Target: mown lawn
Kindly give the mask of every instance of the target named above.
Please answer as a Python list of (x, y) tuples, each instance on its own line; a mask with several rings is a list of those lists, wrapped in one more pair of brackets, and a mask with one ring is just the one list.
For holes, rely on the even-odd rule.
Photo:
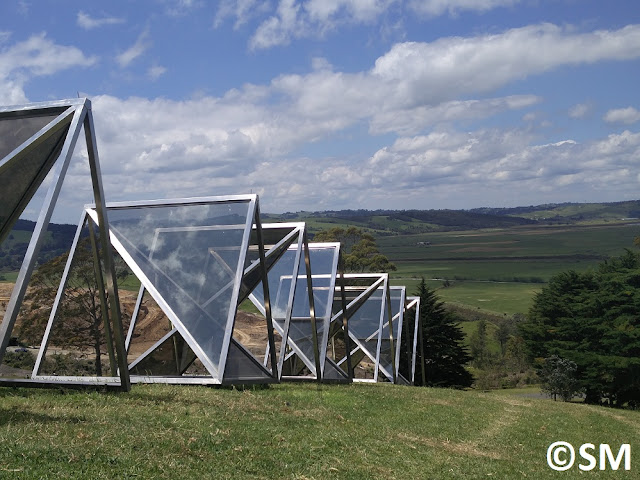
[[(127, 394), (2, 388), (0, 396), (0, 478), (246, 478), (335, 479), (582, 478), (612, 478), (611, 471), (580, 472), (577, 467), (561, 474), (548, 468), (545, 454), (550, 443), (563, 440), (578, 446), (584, 443), (609, 443), (617, 453), (620, 443), (631, 443), (632, 453), (639, 447), (640, 413), (542, 400), (515, 394), (468, 392), (387, 385), (349, 385), (281, 384), (266, 389), (240, 390), (174, 386), (136, 386)], [(613, 478), (631, 478), (640, 471), (640, 463), (632, 456), (632, 472), (619, 472)]]

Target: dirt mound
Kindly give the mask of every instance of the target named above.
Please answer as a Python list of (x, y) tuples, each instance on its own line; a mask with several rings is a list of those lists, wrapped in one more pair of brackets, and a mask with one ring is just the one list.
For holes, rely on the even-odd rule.
[[(146, 296), (141, 305), (137, 323), (132, 340), (131, 355), (140, 355), (171, 330), (171, 323), (162, 310), (150, 296)], [(262, 356), (264, 354), (267, 343), (266, 321), (260, 315), (244, 312), (238, 312), (233, 337), (253, 353)], [(122, 292), (120, 296), (121, 306), (125, 320), (126, 329), (134, 309), (138, 293)]]
[[(171, 330), (171, 322), (150, 295), (146, 295), (141, 305), (138, 320), (131, 344), (130, 356), (134, 358), (147, 350)], [(237, 315), (233, 337), (260, 359), (264, 356), (267, 343), (267, 332), (265, 319), (259, 315), (240, 311)], [(130, 319), (136, 304), (138, 292), (124, 291), (120, 290), (119, 294), (125, 332), (125, 335), (129, 328)], [(14, 283), (0, 283), (0, 319), (3, 316), (13, 288)], [(275, 340), (279, 343), (279, 336)], [(20, 324), (19, 318), (16, 326)]]

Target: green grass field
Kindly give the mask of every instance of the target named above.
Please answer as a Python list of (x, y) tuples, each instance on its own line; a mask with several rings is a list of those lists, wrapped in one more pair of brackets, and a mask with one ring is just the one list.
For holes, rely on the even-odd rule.
[(0, 477), (13, 479), (104, 478), (174, 478), (398, 479), (625, 478), (637, 478), (640, 466), (636, 456), (631, 457), (632, 472), (581, 472), (577, 467), (562, 473), (551, 470), (546, 463), (548, 445), (560, 439), (578, 446), (584, 443), (608, 443), (616, 453), (621, 444), (630, 442), (632, 453), (639, 447), (640, 413), (530, 398), (531, 390), (486, 393), (396, 386), (387, 384), (361, 385), (280, 384), (267, 389), (245, 391), (176, 386), (135, 386), (130, 394), (76, 392), (55, 390), (0, 389)]
[[(633, 239), (640, 234), (640, 225), (595, 225), (517, 227), (506, 230), (478, 230), (462, 232), (437, 232), (430, 234), (391, 236), (378, 238), (380, 249), (399, 267), (392, 275), (392, 284), (397, 285), (406, 285), (410, 293), (414, 293), (420, 277), (425, 276), (432, 288), (439, 288), (438, 294), (445, 301), (499, 313), (527, 313), (534, 296), (553, 275), (569, 270), (583, 271), (595, 267), (607, 257), (623, 254), (625, 248), (633, 248)], [(444, 281), (431, 279), (447, 279), (453, 282), (450, 288), (441, 288)], [(429, 242), (429, 246), (420, 246), (417, 242)]]

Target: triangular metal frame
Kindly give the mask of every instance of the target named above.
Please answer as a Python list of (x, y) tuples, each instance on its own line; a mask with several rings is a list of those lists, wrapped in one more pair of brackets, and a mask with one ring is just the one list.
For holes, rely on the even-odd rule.
[[(347, 383), (351, 381), (351, 375), (344, 373), (332, 359), (327, 354), (330, 337), (330, 332), (340, 330), (348, 332), (348, 325), (346, 317), (332, 315), (332, 311), (336, 309), (343, 311), (346, 304), (343, 296), (334, 297), (333, 292), (337, 290), (343, 292), (343, 285), (342, 281), (343, 271), (340, 243), (336, 242), (317, 242), (308, 244), (308, 251), (334, 250), (329, 273), (319, 273), (309, 254), (309, 263), (304, 274), (298, 273), (298, 280), (305, 280), (307, 284), (307, 293), (314, 292), (319, 288), (327, 293), (327, 303), (324, 313), (314, 307), (316, 321), (315, 327), (311, 324), (313, 338), (311, 339), (314, 352), (313, 358), (309, 358), (289, 335), (288, 342), (288, 352), (285, 359), (291, 362), (298, 358), (309, 371), (311, 375), (283, 375), (282, 380), (312, 380), (335, 383)], [(329, 279), (328, 285), (319, 285), (321, 279)], [(299, 317), (298, 321), (308, 321), (309, 317)], [(348, 334), (344, 334), (348, 344)], [(346, 358), (349, 365), (350, 359)], [(332, 328), (335, 324), (338, 328)], [(317, 334), (320, 329), (321, 335)]]
[[(20, 199), (0, 227), (0, 241), (4, 238), (43, 182), (48, 173), (51, 177), (51, 183), (47, 190), (37, 221), (0, 328), (0, 363), (4, 355), (30, 280), (36, 265), (38, 254), (62, 187), (80, 132), (84, 129), (97, 218), (100, 219), (99, 236), (103, 243), (99, 260), (96, 250), (94, 260), (102, 262), (102, 266), (96, 266), (97, 282), (106, 288), (100, 290), (102, 307), (106, 311), (107, 300), (109, 318), (104, 321), (111, 324), (115, 352), (119, 373), (112, 377), (46, 377), (19, 382), (8, 379), (0, 379), (0, 385), (14, 383), (29, 386), (40, 386), (48, 384), (63, 384), (71, 386), (106, 385), (128, 391), (130, 387), (129, 375), (126, 369), (126, 358), (113, 260), (108, 235), (108, 219), (104, 206), (104, 197), (91, 104), (87, 98), (30, 104), (21, 106), (0, 108), (0, 119), (24, 118), (33, 115), (57, 115), (56, 117), (0, 160), (0, 176), (18, 162), (25, 161), (42, 145), (67, 128), (66, 134), (56, 141), (47, 159), (33, 175), (33, 179), (22, 193)], [(101, 278), (103, 269), (106, 277)]]
[[(288, 252), (294, 254), (291, 272), (284, 276), (279, 277), (277, 291), (272, 290), (275, 285), (269, 285), (272, 304), (272, 316), (275, 303), (279, 297), (283, 280), (289, 280), (289, 289), (282, 292), (286, 299), (283, 318), (274, 319), (273, 326), (280, 335), (282, 339), (278, 361), (278, 377), (281, 381), (286, 349), (291, 346), (289, 334), (293, 309), (298, 283), (292, 280), (300, 270), (303, 260), (307, 277), (307, 289), (310, 308), (310, 320), (312, 332), (312, 341), (315, 354), (315, 361), (313, 365), (314, 374), (320, 370), (320, 361), (317, 337), (317, 330), (314, 300), (312, 292), (309, 248), (306, 233), (306, 227), (303, 222), (287, 223), (263, 224), (263, 230), (294, 227), (297, 240), (288, 247)], [(249, 298), (257, 309), (264, 315), (265, 311), (264, 301), (257, 297), (254, 290)], [(268, 349), (265, 354), (265, 365), (270, 353)]]
[[(232, 384), (245, 383), (268, 383), (277, 381), (277, 373), (275, 369), (269, 371), (243, 347), (232, 338), (237, 307), (255, 286), (247, 288), (245, 279), (250, 278), (253, 283), (265, 282), (267, 272), (261, 224), (259, 214), (259, 201), (257, 195), (240, 195), (131, 202), (120, 202), (107, 204), (107, 210), (151, 207), (184, 206), (192, 204), (230, 203), (247, 202), (249, 214), (245, 223), (242, 243), (239, 247), (240, 255), (237, 271), (233, 272), (235, 278), (229, 286), (232, 290), (229, 312), (226, 321), (218, 368), (209, 362), (208, 358), (191, 335), (188, 328), (173, 310), (141, 268), (133, 259), (114, 233), (110, 231), (110, 237), (114, 248), (141, 282), (141, 286), (150, 294), (171, 322), (174, 329), (156, 344), (151, 350), (172, 335), (178, 333), (204, 365), (210, 375), (189, 377), (183, 376), (173, 376), (131, 375), (131, 382), (136, 383)], [(253, 365), (265, 373), (263, 377), (237, 379), (228, 377), (226, 365), (229, 356), (241, 354)], [(258, 260), (245, 268), (245, 261), (249, 246), (252, 228), (257, 234)], [(264, 294), (267, 306), (266, 317), (268, 341), (270, 346), (274, 345), (273, 327), (270, 311), (268, 284)], [(95, 223), (96, 211), (92, 208), (87, 208), (86, 213)], [(272, 365), (278, 365), (274, 357)], [(141, 295), (137, 303), (141, 302)]]
[[(411, 376), (410, 381), (411, 385), (415, 385), (416, 361), (417, 357), (418, 343), (420, 346), (421, 352), (423, 352), (423, 347), (422, 328), (420, 320), (420, 296), (407, 296), (405, 304), (405, 316), (411, 309), (415, 312), (414, 316), (413, 335), (409, 357), (410, 359), (410, 368)], [(424, 362), (422, 362), (422, 378), (424, 378)], [(407, 317), (407, 325), (410, 326), (409, 319)], [(423, 353), (421, 353), (421, 358), (423, 358)]]
[[(281, 223), (276, 224), (262, 224), (263, 231), (279, 229), (285, 231), (280, 240), (264, 253), (268, 272), (292, 243), (296, 242), (296, 236), (301, 238), (300, 234), (304, 229), (304, 223)], [(249, 292), (253, 292), (262, 285), (261, 277), (257, 284), (255, 272), (259, 272), (260, 261), (255, 261), (245, 268), (238, 305), (244, 301)], [(178, 339), (185, 341), (175, 327), (146, 351), (129, 364), (129, 368), (132, 372), (134, 380), (138, 378), (134, 373), (135, 368), (156, 350), (169, 341)], [(127, 351), (129, 351), (139, 311), (145, 290), (142, 284), (132, 316), (132, 320), (128, 333), (126, 343)], [(182, 376), (196, 357), (192, 350), (187, 347), (190, 356), (179, 365), (180, 371), (176, 371), (173, 375), (150, 375), (144, 376), (145, 379), (151, 377), (158, 377), (158, 383), (164, 377)], [(267, 368), (267, 362), (271, 360), (270, 351), (267, 345), (263, 367)], [(194, 383), (198, 378), (183, 377), (186, 383)], [(222, 383), (236, 383), (236, 379), (226, 377)], [(265, 307), (261, 305), (260, 311), (266, 317)], [(286, 344), (286, 336), (282, 336), (282, 344)], [(177, 379), (171, 379), (171, 383), (178, 383)], [(289, 326), (285, 324), (285, 331)], [(254, 225), (254, 234), (257, 227)], [(277, 323), (272, 322), (275, 328)]]
[[(352, 326), (348, 334), (355, 345), (350, 354), (351, 359), (359, 359), (356, 364), (366, 356), (374, 363), (374, 379), (353, 378), (353, 382), (377, 382), (381, 372), (387, 380), (393, 383), (398, 383), (396, 344), (393, 333), (393, 325), (394, 317), (399, 318), (399, 315), (394, 315), (391, 308), (390, 289), (388, 273), (365, 273), (363, 274), (345, 274), (345, 281), (348, 286), (350, 281), (366, 278), (376, 278), (376, 282), (367, 287), (355, 287), (360, 289), (361, 293), (349, 303), (347, 309), (350, 318), (373, 297), (373, 293), (381, 292), (379, 320), (375, 329), (370, 331), (366, 339), (358, 338)], [(385, 327), (388, 331), (390, 344), (392, 367), (391, 372), (380, 363), (382, 341)], [(376, 349), (375, 353), (363, 343), (376, 338)], [(351, 369), (356, 369), (354, 364)], [(388, 319), (385, 325), (385, 318)], [(338, 364), (342, 365), (343, 361)]]

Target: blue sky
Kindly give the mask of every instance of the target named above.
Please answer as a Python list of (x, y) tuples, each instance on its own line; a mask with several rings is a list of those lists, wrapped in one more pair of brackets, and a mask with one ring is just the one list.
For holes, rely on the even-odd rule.
[[(43, 1), (2, 2), (0, 6), (0, 104), (5, 105), (86, 96), (92, 100), (107, 199), (113, 201), (259, 192), (264, 212), (359, 208), (419, 209), (525, 205), (561, 202), (615, 201), (640, 198), (640, 4), (634, 1), (568, 0), (227, 0), (216, 1), (158, 0), (97, 2)], [(71, 185), (80, 185), (81, 167), (70, 171)]]

